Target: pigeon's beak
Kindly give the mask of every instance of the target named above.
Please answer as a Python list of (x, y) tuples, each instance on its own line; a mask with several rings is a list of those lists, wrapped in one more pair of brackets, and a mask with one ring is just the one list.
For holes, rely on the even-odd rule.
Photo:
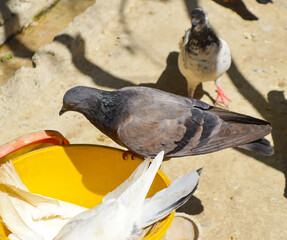
[(59, 116), (60, 116), (64, 113), (69, 110), (70, 109), (68, 109), (64, 106), (62, 106), (61, 111), (60, 109)]
[(193, 29), (198, 25), (196, 23), (192, 23), (191, 31), (195, 30)]

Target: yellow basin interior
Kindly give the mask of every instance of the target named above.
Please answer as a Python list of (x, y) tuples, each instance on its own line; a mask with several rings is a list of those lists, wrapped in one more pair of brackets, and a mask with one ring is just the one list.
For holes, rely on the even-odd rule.
[[(142, 158), (136, 157), (133, 161), (129, 155), (127, 160), (123, 160), (122, 155), (123, 151), (113, 148), (94, 145), (68, 145), (64, 146), (54, 146), (41, 149), (27, 153), (13, 160), (14, 165), (23, 182), (31, 192), (54, 198), (86, 207), (91, 208), (102, 202), (103, 197), (109, 192), (113, 190), (131, 175), (137, 166), (142, 162)], [(174, 212), (160, 222), (144, 239), (154, 240), (162, 238), (173, 220)], [(160, 190), (167, 187), (170, 183), (166, 175), (160, 170), (159, 170), (152, 185), (147, 197), (150, 197)], [(9, 231), (2, 225), (0, 225), (0, 239), (8, 239)]]

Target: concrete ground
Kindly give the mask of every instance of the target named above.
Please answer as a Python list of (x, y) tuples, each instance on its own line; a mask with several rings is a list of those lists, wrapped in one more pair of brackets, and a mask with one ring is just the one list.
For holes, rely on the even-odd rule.
[(27, 0), (23, 1), (19, 0), (2, 0), (0, 3), (0, 46), (10, 37), (19, 32), (23, 29), (29, 26), (30, 23), (39, 16), (47, 9), (54, 4), (55, 0)]
[[(254, 0), (235, 1), (234, 5), (218, 0), (181, 1), (177, 0), (121, 0), (98, 0), (96, 4), (77, 17), (52, 41), (53, 37), (46, 31), (47, 36), (52, 42), (35, 49), (32, 48), (42, 36), (36, 26), (32, 42), (28, 35), (24, 46), (34, 52), (23, 60), (24, 67), (19, 68), (8, 82), (4, 79), (0, 88), (0, 98), (1, 126), (0, 145), (21, 135), (43, 129), (55, 129), (62, 133), (73, 143), (91, 143), (119, 147), (90, 124), (82, 115), (75, 113), (68, 113), (59, 118), (58, 113), (61, 107), (63, 94), (68, 89), (76, 85), (92, 86), (111, 90), (126, 86), (140, 85), (154, 87), (181, 95), (187, 95), (185, 79), (180, 75), (177, 65), (178, 44), (185, 30), (191, 26), (187, 11), (199, 6), (207, 11), (210, 22), (220, 37), (226, 40), (231, 50), (233, 63), (227, 73), (222, 76), (221, 85), (225, 92), (232, 100), (228, 109), (265, 119), (271, 123), (273, 128), (272, 134), (267, 137), (274, 145), (275, 153), (272, 157), (265, 157), (239, 149), (229, 149), (207, 155), (172, 159), (164, 163), (162, 167), (171, 180), (199, 167), (203, 167), (203, 171), (198, 189), (189, 202), (179, 210), (192, 215), (200, 222), (203, 232), (201, 239), (287, 239), (287, 192), (286, 188), (287, 166), (287, 142), (286, 138), (287, 104), (286, 96), (287, 84), (287, 53), (286, 49), (287, 33), (287, 2), (283, 0), (274, 0), (273, 4), (263, 5)], [(196, 93), (196, 97), (212, 104), (216, 96), (215, 83), (203, 83)], [(10, 66), (15, 69), (22, 65), (20, 56), (17, 67), (13, 66), (14, 58), (0, 64), (3, 79)], [(1, 57), (5, 56), (5, 46), (0, 49)], [(57, 26), (57, 21), (46, 27)], [(11, 54), (18, 51), (14, 49)]]

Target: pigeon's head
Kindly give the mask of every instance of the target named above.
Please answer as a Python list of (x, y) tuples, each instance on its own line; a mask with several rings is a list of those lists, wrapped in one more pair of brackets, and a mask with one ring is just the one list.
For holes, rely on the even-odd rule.
[(62, 108), (59, 113), (60, 116), (64, 113), (68, 111), (76, 111), (81, 113), (85, 113), (85, 109), (89, 109), (89, 103), (92, 98), (95, 94), (95, 89), (94, 89), (87, 87), (82, 86), (78, 86), (68, 90), (65, 94), (63, 100), (63, 104)]
[(192, 31), (199, 31), (207, 26), (208, 22), (208, 19), (205, 12), (201, 9), (199, 8), (197, 8), (192, 10), (191, 15)]

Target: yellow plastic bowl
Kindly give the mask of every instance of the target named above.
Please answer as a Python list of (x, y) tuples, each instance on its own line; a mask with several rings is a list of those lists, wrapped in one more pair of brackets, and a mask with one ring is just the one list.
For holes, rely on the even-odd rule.
[[(73, 203), (89, 208), (91, 208), (102, 202), (103, 197), (109, 192), (115, 189), (118, 185), (128, 178), (138, 165), (142, 162), (143, 158), (135, 157), (134, 161), (129, 156), (127, 160), (122, 160), (122, 155), (123, 151), (113, 148), (93, 145), (68, 145), (64, 146), (53, 146), (27, 153), (13, 160), (14, 165), (23, 182), (31, 192)], [(159, 223), (144, 239), (147, 240), (157, 240), (162, 239), (170, 225), (174, 217), (174, 212)], [(147, 197), (150, 197), (160, 190), (167, 187), (170, 183), (166, 175), (160, 170), (159, 170), (152, 185)], [(2, 225), (0, 225), (0, 239), (8, 239), (9, 231)]]

